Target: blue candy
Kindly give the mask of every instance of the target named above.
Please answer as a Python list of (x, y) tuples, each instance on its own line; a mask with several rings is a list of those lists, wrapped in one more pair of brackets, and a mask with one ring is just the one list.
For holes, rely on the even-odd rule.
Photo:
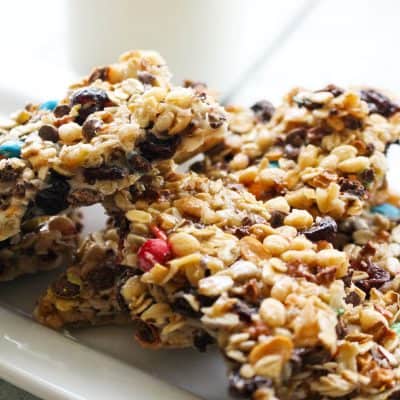
[(19, 158), (21, 153), (21, 149), (23, 144), (21, 141), (8, 141), (0, 145), (0, 156), (7, 157), (5, 158), (17, 157)]
[(42, 103), (39, 108), (42, 110), (46, 110), (53, 111), (57, 106), (58, 105), (58, 101), (56, 100), (49, 100), (49, 101)]
[(372, 208), (371, 211), (374, 213), (378, 213), (383, 215), (390, 219), (400, 219), (400, 209), (388, 203), (384, 203), (379, 205)]
[(269, 164), (269, 168), (279, 168), (279, 165), (277, 161), (270, 161)]

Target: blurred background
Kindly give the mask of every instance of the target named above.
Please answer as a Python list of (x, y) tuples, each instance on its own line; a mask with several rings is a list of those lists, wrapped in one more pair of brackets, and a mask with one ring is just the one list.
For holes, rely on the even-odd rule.
[[(370, 85), (400, 93), (399, 69), (400, 63), (397, 41), (400, 36), (400, 2), (396, 0), (278, 0), (80, 0), (13, 0), (3, 4), (0, 28), (1, 47), (0, 70), (0, 114), (5, 114), (32, 101), (40, 102), (61, 97), (67, 85), (78, 77), (87, 74), (92, 66), (111, 63), (124, 51), (135, 48), (150, 48), (159, 51), (166, 59), (177, 83), (186, 78), (206, 82), (209, 86), (218, 90), (225, 102), (249, 105), (264, 97), (276, 103), (288, 89), (296, 85), (317, 89), (331, 82), (340, 85)], [(0, 400), (34, 399), (27, 394), (0, 381)]]

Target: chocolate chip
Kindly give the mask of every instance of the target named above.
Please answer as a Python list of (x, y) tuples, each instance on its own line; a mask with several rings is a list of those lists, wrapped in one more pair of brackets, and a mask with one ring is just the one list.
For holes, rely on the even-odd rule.
[(91, 83), (97, 80), (108, 81), (109, 77), (109, 73), (110, 69), (109, 67), (98, 67), (93, 70), (88, 79), (89, 83)]
[(262, 122), (269, 122), (272, 117), (275, 111), (275, 109), (271, 102), (270, 102), (266, 100), (262, 100), (257, 102), (252, 106), (251, 105), (251, 109), (254, 113), (257, 119)]
[(361, 299), (359, 295), (354, 291), (352, 291), (346, 296), (345, 301), (348, 304), (352, 304), (353, 306), (357, 306), (361, 303)]
[(193, 344), (196, 349), (200, 352), (206, 352), (207, 348), (207, 346), (211, 345), (215, 343), (215, 339), (209, 334), (205, 331), (204, 330), (200, 330), (195, 332), (193, 340)]
[(88, 188), (82, 188), (80, 189), (76, 189), (71, 192), (68, 197), (68, 201), (72, 206), (76, 207), (83, 206), (87, 206), (99, 203), (104, 199), (104, 196), (99, 192), (95, 190)]
[(150, 73), (146, 71), (139, 71), (138, 70), (137, 75), (138, 80), (144, 84), (150, 85), (154, 85), (156, 81), (156, 77)]
[(38, 135), (44, 140), (50, 141), (52, 142), (56, 142), (59, 140), (59, 136), (58, 131), (54, 126), (50, 125), (44, 125), (39, 128)]
[(96, 136), (98, 132), (101, 128), (103, 124), (101, 120), (95, 119), (89, 119), (84, 122), (82, 126), (82, 133), (85, 139), (89, 142), (92, 138)]
[(367, 103), (369, 108), (370, 113), (377, 113), (387, 118), (391, 117), (394, 114), (400, 110), (400, 106), (392, 101), (386, 96), (379, 92), (373, 89), (369, 89), (365, 90), (361, 90), (361, 99)]
[(351, 115), (347, 115), (343, 117), (343, 122), (346, 128), (352, 130), (354, 130), (361, 129), (363, 125), (361, 120)]
[(19, 176), (19, 172), (14, 169), (10, 164), (7, 164), (3, 167), (5, 168), (0, 169), (0, 181), (5, 182), (11, 182), (17, 180), (18, 176)]
[(83, 174), (86, 181), (91, 184), (94, 184), (96, 180), (116, 180), (124, 178), (127, 174), (126, 170), (122, 168), (114, 166), (104, 166), (100, 167), (88, 168), (83, 169)]
[(286, 217), (286, 213), (279, 211), (275, 210), (270, 213), (271, 216), (269, 222), (274, 229), (283, 225), (284, 219)]
[(96, 268), (89, 271), (86, 277), (86, 280), (94, 290), (99, 291), (105, 290), (110, 288), (114, 285), (116, 277), (116, 272), (112, 268), (103, 266), (103, 267)]
[(337, 231), (337, 225), (334, 219), (330, 217), (324, 217), (320, 218), (317, 218), (316, 222), (308, 229), (302, 232), (310, 241), (316, 242), (321, 240), (325, 240), (331, 242), (334, 238)]
[(61, 298), (70, 299), (78, 297), (80, 293), (80, 286), (73, 283), (68, 280), (66, 275), (65, 274), (61, 277), (54, 283), (53, 282), (52, 289), (56, 296)]
[(72, 94), (70, 103), (71, 107), (79, 104), (81, 106), (78, 112), (78, 116), (76, 118), (76, 122), (82, 125), (90, 114), (99, 111), (104, 110), (104, 108), (113, 104), (110, 100), (106, 92), (100, 89), (92, 87), (87, 87), (76, 91)]
[(239, 371), (231, 371), (229, 378), (229, 393), (232, 397), (239, 398), (250, 398), (254, 392), (263, 387), (272, 387), (272, 382), (270, 379), (259, 376), (255, 376), (251, 378), (245, 378), (241, 376)]
[(144, 173), (150, 171), (151, 167), (151, 165), (147, 159), (146, 159), (138, 153), (134, 151), (133, 151), (128, 154), (127, 159), (128, 164), (130, 172), (137, 173)]
[(339, 177), (339, 182), (341, 192), (349, 193), (350, 194), (355, 196), (359, 198), (363, 198), (366, 192), (365, 188), (362, 184), (362, 183), (356, 180), (351, 180), (347, 178), (341, 177), (340, 179)]
[(65, 116), (66, 115), (68, 115), (71, 109), (68, 105), (62, 104), (64, 105), (59, 105), (55, 108), (53, 112), (56, 118), (61, 118)]
[(344, 93), (344, 90), (341, 88), (333, 84), (329, 84), (324, 88), (316, 92), (330, 92), (334, 97), (338, 97), (340, 95)]
[(304, 143), (306, 138), (307, 132), (305, 128), (297, 128), (292, 130), (287, 134), (285, 139), (285, 143), (290, 145), (294, 147), (301, 147)]
[(70, 190), (70, 186), (65, 177), (53, 171), (52, 171), (48, 182), (48, 186), (44, 189), (38, 192), (35, 199), (35, 202), (38, 207), (43, 210), (44, 213), (48, 215), (54, 215), (66, 209), (69, 205), (67, 199)]
[(139, 148), (142, 155), (144, 157), (149, 161), (167, 159), (173, 157), (181, 140), (179, 136), (173, 136), (163, 139), (160, 138), (149, 132), (148, 132), (144, 140), (139, 144)]
[(177, 297), (171, 305), (171, 308), (178, 313), (189, 318), (193, 318), (197, 319), (201, 318), (202, 314), (201, 312), (194, 310), (190, 304), (185, 298), (185, 297), (180, 296), (182, 297)]

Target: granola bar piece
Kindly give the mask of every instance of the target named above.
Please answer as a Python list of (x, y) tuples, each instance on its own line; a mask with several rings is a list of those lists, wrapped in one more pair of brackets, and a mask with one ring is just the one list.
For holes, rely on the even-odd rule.
[[(133, 51), (122, 55), (118, 63), (102, 68), (95, 69), (91, 75), (71, 87), (66, 97), (56, 104), (49, 102), (38, 105), (30, 105), (7, 121), (0, 122), (0, 177), (0, 188), (4, 205), (0, 213), (0, 240), (4, 240), (18, 233), (23, 215), (55, 215), (71, 207), (83, 206), (101, 202), (105, 196), (131, 185), (144, 174), (158, 176), (160, 165), (172, 160), (180, 162), (217, 144), (224, 137), (226, 129), (225, 112), (213, 98), (190, 87), (173, 86), (170, 82), (170, 75), (163, 59), (157, 53), (142, 51)], [(10, 177), (15, 175), (18, 183), (17, 188)]]
[(306, 209), (316, 215), (329, 215), (337, 219), (359, 214), (365, 206), (383, 201), (387, 195), (385, 152), (388, 146), (399, 139), (399, 106), (381, 93), (371, 89), (356, 91), (343, 89), (330, 85), (324, 89), (315, 92), (294, 88), (275, 111), (269, 102), (258, 102), (250, 109), (228, 106), (230, 133), (223, 144), (211, 151), (205, 161), (194, 167), (212, 177), (222, 177), (238, 180), (260, 199), (273, 201), (276, 196), (284, 196), (292, 207)]
[(64, 215), (49, 217), (37, 217), (24, 222), (20, 233), (1, 243), (0, 252), (0, 281), (8, 281), (25, 274), (30, 274), (53, 269), (67, 267), (72, 263), (79, 240), (79, 235), (81, 228), (81, 217), (79, 212), (73, 212), (68, 215)]

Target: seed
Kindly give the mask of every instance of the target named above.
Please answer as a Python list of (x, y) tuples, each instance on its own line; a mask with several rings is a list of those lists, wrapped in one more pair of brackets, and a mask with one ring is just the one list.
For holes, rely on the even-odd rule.
[(286, 318), (286, 311), (284, 305), (279, 301), (273, 298), (268, 298), (262, 301), (259, 312), (261, 319), (268, 325), (272, 327), (283, 326), (285, 322)]

